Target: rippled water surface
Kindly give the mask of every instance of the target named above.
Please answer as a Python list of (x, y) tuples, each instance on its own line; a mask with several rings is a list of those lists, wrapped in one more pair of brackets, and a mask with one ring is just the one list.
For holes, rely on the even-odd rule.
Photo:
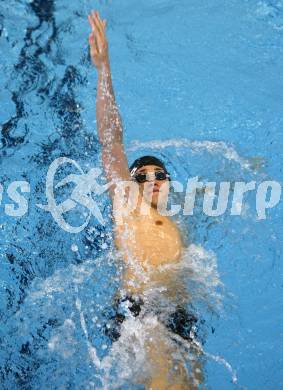
[[(204, 182), (217, 181), (256, 181), (274, 180), (282, 185), (283, 19), (283, 4), (281, 0), (205, 1), (133, 0), (111, 1), (1, 0), (0, 7), (1, 89), (0, 136), (0, 244), (1, 267), (0, 280), (0, 387), (4, 389), (46, 389), (142, 388), (132, 384), (140, 366), (146, 370), (143, 346), (156, 319), (146, 316), (142, 319), (126, 321), (120, 342), (112, 344), (105, 334), (112, 299), (121, 281), (121, 265), (114, 252), (109, 200), (106, 195), (99, 196), (98, 202), (105, 224), (100, 224), (94, 216), (79, 234), (69, 233), (60, 228), (50, 213), (36, 205), (46, 204), (45, 181), (48, 168), (57, 157), (65, 156), (76, 161), (85, 173), (92, 167), (101, 167), (100, 147), (97, 140), (95, 115), (96, 73), (88, 54), (88, 11), (97, 8), (108, 21), (108, 34), (114, 86), (124, 125), (128, 162), (143, 154), (155, 154), (164, 160), (173, 178), (186, 184), (187, 178), (197, 176)], [(205, 358), (205, 389), (283, 389), (282, 326), (282, 201), (266, 212), (266, 219), (258, 219), (255, 190), (246, 195), (241, 217), (231, 215), (232, 188), (227, 211), (220, 217), (209, 217), (202, 212), (202, 192), (198, 194), (194, 215), (189, 217), (179, 215), (177, 219), (185, 233), (188, 248), (179, 273), (192, 296), (201, 322), (200, 330)], [(7, 192), (9, 184), (15, 180), (28, 181), (31, 190), (23, 195), (28, 201), (28, 212), (21, 217), (8, 216), (5, 207), (12, 202)], [(74, 226), (84, 224), (88, 211), (79, 204), (64, 217)], [(55, 178), (57, 182), (69, 173), (80, 174), (74, 165), (65, 164)], [(57, 202), (68, 199), (73, 187), (69, 185), (56, 191)], [(191, 360), (184, 346), (181, 352), (183, 361)]]

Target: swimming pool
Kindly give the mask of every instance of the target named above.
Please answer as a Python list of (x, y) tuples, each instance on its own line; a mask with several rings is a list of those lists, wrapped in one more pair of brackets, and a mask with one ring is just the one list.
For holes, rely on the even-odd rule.
[[(98, 388), (103, 385), (102, 374), (107, 366), (109, 376), (107, 385), (131, 388), (127, 363), (123, 377), (107, 359), (111, 345), (101, 330), (105, 323), (105, 313), (110, 307), (110, 299), (119, 284), (120, 274), (113, 253), (109, 200), (105, 196), (100, 199), (99, 206), (105, 220), (104, 226), (93, 217), (87, 227), (77, 234), (71, 234), (60, 228), (51, 214), (36, 204), (46, 204), (45, 179), (51, 163), (61, 155), (75, 160), (86, 173), (91, 167), (101, 167), (95, 119), (96, 73), (88, 57), (88, 25), (86, 17), (90, 9), (97, 8), (108, 21), (108, 32), (114, 87), (124, 123), (126, 148), (130, 162), (140, 155), (149, 152), (164, 158), (174, 178), (185, 183), (188, 177), (198, 177), (204, 181), (254, 181), (258, 184), (269, 179), (282, 184), (282, 103), (283, 1), (160, 1), (55, 1), (12, 1), (8, 5), (1, 1), (0, 24), (2, 57), (1, 96), (1, 183), (3, 187), (0, 218), (1, 240), (1, 323), (0, 336), (1, 388), (14, 389), (65, 388)], [(246, 196), (242, 216), (230, 215), (231, 199), (226, 212), (220, 217), (209, 217), (197, 209), (188, 222), (190, 237), (199, 259), (207, 258), (208, 266), (216, 265), (220, 281), (225, 287), (221, 289), (222, 305), (215, 315), (206, 315), (206, 386), (213, 389), (267, 389), (282, 388), (282, 355), (279, 347), (282, 343), (282, 220), (282, 201), (268, 211), (266, 220), (257, 218), (255, 191)], [(6, 206), (12, 203), (7, 190), (14, 180), (28, 182), (31, 190), (25, 194), (28, 209), (20, 218), (8, 215)], [(69, 224), (80, 225), (86, 220), (85, 208), (78, 206), (68, 216)], [(57, 193), (58, 201), (68, 198), (72, 185)], [(73, 166), (64, 166), (58, 176), (79, 171)]]

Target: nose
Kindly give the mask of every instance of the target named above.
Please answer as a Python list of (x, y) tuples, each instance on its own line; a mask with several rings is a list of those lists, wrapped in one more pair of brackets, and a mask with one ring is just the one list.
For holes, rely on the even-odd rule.
[(153, 172), (148, 172), (147, 175), (147, 181), (151, 182), (155, 182), (155, 173)]
[(159, 190), (160, 186), (159, 182), (154, 179), (150, 180), (148, 180), (148, 189), (151, 191)]

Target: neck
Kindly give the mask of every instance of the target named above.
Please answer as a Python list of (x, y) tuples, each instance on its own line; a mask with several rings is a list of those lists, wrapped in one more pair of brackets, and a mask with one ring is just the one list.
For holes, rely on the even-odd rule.
[(153, 206), (146, 202), (144, 198), (140, 195), (138, 199), (137, 206), (135, 210), (135, 214), (139, 216), (146, 216), (153, 217), (160, 216), (160, 215), (156, 207)]

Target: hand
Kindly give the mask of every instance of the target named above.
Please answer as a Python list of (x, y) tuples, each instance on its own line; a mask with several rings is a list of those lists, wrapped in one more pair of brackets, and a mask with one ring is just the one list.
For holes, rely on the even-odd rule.
[(92, 29), (92, 31), (89, 35), (90, 54), (93, 62), (97, 69), (101, 69), (104, 65), (108, 64), (108, 43), (106, 37), (105, 31), (106, 25), (106, 20), (101, 20), (98, 12), (93, 10), (89, 16), (88, 14), (88, 19)]

